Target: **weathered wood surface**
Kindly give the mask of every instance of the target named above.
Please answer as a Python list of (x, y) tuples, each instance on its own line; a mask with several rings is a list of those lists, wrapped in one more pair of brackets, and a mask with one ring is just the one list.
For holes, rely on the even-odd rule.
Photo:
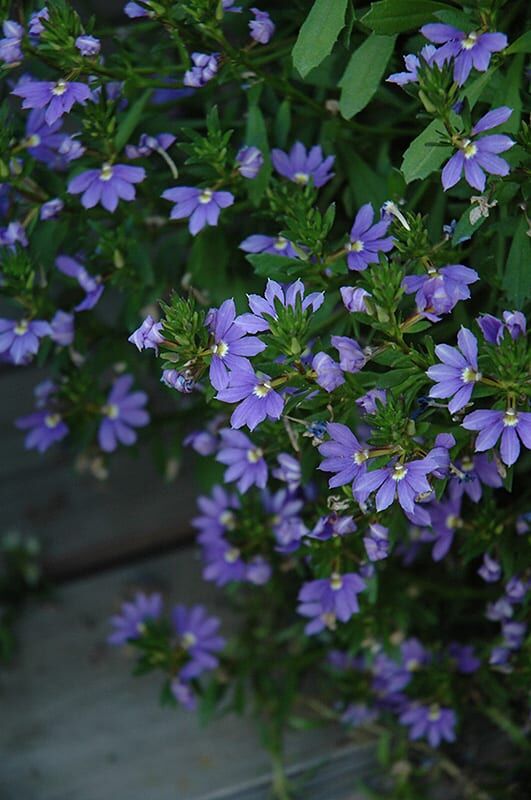
[[(29, 611), (19, 625), (20, 651), (12, 668), (0, 673), (0, 797), (4, 800), (195, 800), (266, 800), (269, 766), (252, 721), (226, 717), (201, 729), (194, 714), (161, 708), (158, 704), (158, 675), (134, 680), (129, 674), (131, 659), (124, 652), (106, 647), (107, 617), (115, 612), (127, 593), (135, 588), (162, 590), (169, 601), (205, 602), (231, 626), (221, 592), (201, 581), (199, 564), (192, 551), (187, 549), (60, 587), (53, 602)], [(330, 728), (289, 736), (289, 763), (329, 761), (323, 774), (329, 778), (323, 784), (317, 772), (302, 796), (307, 800), (356, 800), (354, 775), (366, 774), (373, 762), (369, 745), (355, 746), (346, 760), (338, 757), (335, 747), (342, 742), (340, 730)], [(337, 777), (339, 789), (333, 792), (333, 758), (340, 767)]]

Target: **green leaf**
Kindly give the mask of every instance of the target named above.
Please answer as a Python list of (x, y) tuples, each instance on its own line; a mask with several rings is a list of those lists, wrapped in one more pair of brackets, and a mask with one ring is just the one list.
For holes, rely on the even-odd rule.
[(531, 291), (531, 283), (529, 279), (529, 265), (531, 261), (531, 240), (527, 233), (528, 227), (526, 220), (522, 215), (514, 235), (506, 264), (503, 284), (509, 303), (517, 308), (521, 308)]
[(449, 6), (443, 3), (430, 0), (381, 0), (381, 2), (372, 3), (370, 9), (361, 19), (362, 23), (378, 34), (396, 34), (415, 29), (430, 21), (436, 12), (440, 10), (451, 10)]
[(484, 216), (480, 216), (478, 220), (473, 224), (470, 220), (470, 214), (473, 207), (468, 207), (460, 218), (456, 226), (452, 239), (452, 245), (457, 245), (463, 241), (471, 238), (476, 231), (483, 223), (487, 218)]
[(440, 167), (452, 154), (452, 149), (448, 147), (437, 147), (432, 144), (442, 132), (442, 124), (437, 120), (433, 120), (420, 135), (415, 138), (404, 154), (401, 169), (407, 184), (419, 178), (425, 178)]
[(271, 254), (263, 254), (250, 254), (245, 257), (252, 265), (256, 274), (265, 277), (282, 280), (289, 276), (296, 274), (302, 274), (304, 271), (304, 262), (297, 260)]
[(531, 53), (531, 31), (527, 31), (527, 32), (517, 39), (506, 49), (505, 54), (510, 55), (516, 53)]
[(369, 36), (353, 54), (339, 84), (342, 90), (339, 105), (342, 116), (347, 119), (351, 118), (365, 107), (371, 100), (379, 85), (394, 47), (395, 36), (381, 36), (374, 33)]
[(338, 37), (345, 24), (345, 16), (347, 4), (347, 0), (334, 0), (331, 4), (330, 0), (316, 0), (300, 30), (292, 52), (294, 66), (303, 78), (314, 68), (318, 66), (331, 52)]
[(132, 105), (119, 124), (116, 134), (115, 141), (116, 150), (120, 151), (124, 147), (140, 120), (145, 106), (152, 92), (152, 89), (146, 89)]
[(264, 158), (264, 162), (260, 171), (256, 178), (247, 182), (249, 184), (248, 189), (251, 200), (255, 205), (259, 204), (262, 197), (266, 190), (272, 170), (266, 124), (262, 113), (258, 105), (258, 99), (249, 94), (249, 106), (246, 125), (245, 144), (254, 146), (260, 149)]

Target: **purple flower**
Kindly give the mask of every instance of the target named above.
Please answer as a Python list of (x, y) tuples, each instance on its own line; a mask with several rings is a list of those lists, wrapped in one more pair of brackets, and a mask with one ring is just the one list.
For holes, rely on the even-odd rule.
[(378, 403), (385, 406), (387, 401), (387, 393), (385, 389), (374, 389), (368, 391), (366, 394), (356, 399), (356, 405), (362, 409), (367, 414), (375, 414), (378, 410)]
[(350, 240), (346, 247), (347, 251), (347, 262), (349, 270), (364, 271), (371, 263), (378, 263), (378, 252), (390, 252), (394, 245), (393, 237), (385, 236), (390, 224), (390, 219), (383, 218), (373, 225), (374, 213), (372, 204), (368, 203), (361, 207), (357, 214), (350, 232)]
[(192, 525), (200, 531), (198, 539), (201, 544), (208, 544), (221, 541), (224, 533), (234, 529), (236, 525), (236, 516), (234, 512), (239, 508), (239, 502), (237, 496), (226, 491), (220, 486), (216, 485), (213, 489), (210, 497), (200, 496), (196, 502), (202, 514), (192, 520)]
[(16, 221), (10, 223), (4, 228), (0, 228), (0, 247), (6, 247), (11, 250), (15, 250), (18, 243), (23, 247), (28, 247), (28, 239), (24, 228), (22, 224)]
[(345, 372), (354, 373), (358, 372), (365, 366), (367, 359), (363, 351), (357, 342), (349, 337), (341, 336), (331, 336), (331, 345), (337, 349), (340, 357), (340, 368)]
[(22, 319), (18, 321), (6, 319), (0, 319), (0, 354), (7, 354), (8, 359), (15, 365), (27, 364), (38, 351), (40, 339), (46, 336), (50, 336), (52, 332), (50, 325), (46, 321)]
[[(510, 167), (508, 163), (497, 155), (511, 148), (515, 143), (511, 138), (505, 135), (498, 134), (483, 137), (474, 141), (470, 138), (464, 138), (458, 142), (458, 150), (450, 159), (442, 170), (442, 184), (445, 191), (452, 187), (459, 182), (464, 171), (466, 181), (470, 186), (483, 192), (486, 181), (485, 172), (495, 175), (504, 176), (509, 175)], [(490, 111), (482, 117), (471, 130), (471, 136), (498, 126), (504, 123), (512, 115), (512, 109), (504, 106)]]
[(244, 582), (247, 578), (247, 570), (246, 565), (241, 556), (240, 550), (221, 538), (216, 541), (212, 541), (204, 546), (202, 555), (205, 562), (203, 573), (204, 580), (214, 582), (217, 586), (222, 587), (232, 582)]
[(160, 380), (165, 385), (180, 392), (186, 394), (191, 393), (195, 387), (195, 382), (192, 376), (188, 372), (182, 373), (174, 369), (164, 369)]
[(219, 309), (211, 309), (207, 318), (208, 326), (213, 338), (213, 343), (211, 347), (212, 355), (209, 373), (210, 380), (213, 386), (217, 390), (225, 389), (229, 382), (229, 370), (247, 369), (250, 365), (247, 357), (256, 355), (264, 350), (266, 346), (261, 340), (253, 336), (246, 336), (245, 328), (239, 323), (241, 318), (236, 316), (235, 304), (233, 299), (227, 299)]
[(273, 476), (279, 480), (285, 482), (290, 491), (294, 491), (300, 487), (302, 478), (301, 471), (301, 465), (298, 459), (287, 453), (280, 453), (277, 457), (277, 461), (279, 465), (278, 469), (273, 470)]
[(333, 178), (334, 173), (330, 172), (335, 160), (335, 156), (324, 157), (320, 146), (313, 146), (308, 153), (302, 142), (296, 142), (288, 153), (276, 148), (272, 150), (271, 157), (274, 168), (280, 175), (299, 185), (306, 186), (311, 179), (315, 188), (320, 188)]
[(249, 306), (252, 312), (241, 315), (238, 319), (238, 324), (242, 325), (248, 333), (264, 332), (269, 330), (269, 323), (265, 317), (269, 316), (276, 320), (278, 319), (277, 306), (281, 306), (285, 308), (295, 309), (299, 300), (303, 312), (311, 309), (314, 313), (320, 308), (324, 301), (324, 292), (313, 292), (305, 297), (305, 288), (300, 278), (284, 288), (274, 280), (268, 279), (264, 297), (254, 294), (248, 295)]
[(448, 652), (451, 658), (455, 661), (457, 670), (463, 674), (470, 674), (476, 671), (481, 665), (480, 659), (476, 657), (473, 647), (470, 645), (463, 645), (456, 642), (453, 642), (449, 645)]
[(234, 197), (232, 193), (225, 191), (215, 191), (211, 189), (202, 189), (195, 187), (176, 187), (164, 191), (162, 195), (163, 198), (175, 203), (171, 211), (170, 219), (178, 219), (189, 218), (189, 231), (194, 236), (206, 226), (217, 226), (221, 209), (231, 206), (234, 202)]
[(409, 54), (404, 56), (404, 60), (406, 71), (392, 74), (385, 81), (403, 86), (409, 83), (418, 81), (418, 70), (423, 66), (431, 66), (436, 49), (431, 45), (425, 45), (420, 52), (421, 61), (417, 55)]
[(269, 563), (262, 556), (256, 556), (247, 563), (245, 576), (247, 581), (258, 586), (264, 585), (271, 579), (272, 569)]
[(239, 13), (243, 10), (242, 9), (241, 7), (235, 7), (234, 4), (235, 0), (222, 0), (222, 6), (224, 11), (226, 11), (234, 13)]
[(45, 121), (45, 112), (41, 109), (33, 109), (28, 116), (26, 126), (25, 137), (22, 144), (35, 159), (49, 165), (52, 169), (65, 170), (70, 162), (82, 156), (85, 150), (81, 143), (67, 134), (61, 133), (62, 121), (58, 120), (50, 126)]
[(70, 194), (82, 194), (81, 201), (84, 208), (89, 209), (100, 203), (105, 209), (112, 213), (116, 210), (120, 199), (127, 201), (132, 201), (136, 195), (134, 184), (142, 182), (146, 176), (143, 168), (119, 164), (112, 165), (105, 162), (100, 169), (88, 170), (79, 174), (69, 182), (67, 190)]
[(365, 581), (356, 573), (343, 574), (333, 573), (329, 579), (320, 579), (305, 583), (300, 590), (298, 597), (299, 605), (297, 609), (298, 613), (312, 620), (305, 627), (306, 634), (310, 635), (321, 632), (325, 627), (335, 629), (337, 619), (341, 622), (347, 622), (354, 614), (359, 612), (359, 607), (357, 595), (366, 588)]
[(30, 80), (19, 83), (11, 93), (23, 99), (22, 109), (39, 109), (46, 108), (44, 119), (47, 124), (51, 125), (66, 113), (69, 113), (75, 103), (85, 104), (92, 96), (91, 90), (86, 84), (78, 82), (69, 82), (61, 79), (56, 82)]
[(363, 726), (363, 725), (372, 723), (377, 719), (378, 715), (377, 711), (368, 707), (365, 703), (350, 703), (342, 714), (340, 719), (342, 723), (354, 727)]
[(489, 67), (491, 55), (504, 49), (507, 45), (507, 38), (505, 34), (497, 33), (487, 33), (472, 31), (467, 34), (450, 25), (434, 23), (423, 26), (420, 31), (428, 40), (436, 44), (443, 44), (432, 57), (433, 61), (440, 66), (450, 59), (454, 59), (454, 79), (460, 87), (465, 83), (473, 67), (480, 72), (485, 72)]
[(269, 376), (262, 373), (255, 373), (250, 364), (246, 364), (245, 368), (241, 367), (230, 373), (228, 387), (217, 392), (216, 399), (229, 403), (240, 403), (231, 416), (231, 427), (238, 429), (244, 425), (248, 426), (251, 431), (266, 418), (274, 420), (279, 419), (282, 413), (284, 401), (281, 395), (274, 390)]
[(199, 677), (203, 672), (215, 669), (219, 665), (219, 660), (215, 654), (222, 650), (225, 645), (225, 640), (217, 634), (220, 624), (219, 618), (208, 616), (205, 608), (199, 604), (189, 608), (179, 603), (172, 611), (171, 619), (174, 630), (178, 638), (178, 644), (186, 651), (189, 661), (179, 670), (179, 678), (183, 681), (188, 681)]
[(434, 322), (440, 321), (440, 314), (448, 314), (459, 301), (470, 298), (470, 291), (468, 285), (480, 279), (476, 271), (463, 265), (449, 265), (444, 267), (430, 270), (427, 274), (406, 276), (403, 281), (402, 285), (406, 294), (415, 294), (415, 299), (418, 311), (425, 317)]
[(100, 424), (98, 434), (98, 439), (101, 449), (106, 452), (113, 452), (119, 443), (129, 446), (135, 443), (138, 438), (134, 428), (146, 426), (149, 422), (149, 415), (144, 408), (147, 401), (147, 395), (143, 392), (128, 393), (133, 383), (133, 377), (129, 375), (123, 375), (115, 381), (105, 404), (101, 409), (103, 419)]
[(104, 289), (100, 276), (94, 276), (90, 275), (82, 264), (69, 256), (61, 255), (56, 258), (55, 265), (59, 271), (68, 276), (74, 278), (85, 292), (85, 298), (73, 309), (78, 312), (92, 309), (100, 299)]
[(520, 453), (520, 439), (526, 449), (531, 449), (531, 412), (523, 412), (510, 408), (505, 411), (497, 410), (478, 410), (467, 415), (461, 424), (466, 430), (479, 431), (475, 444), (475, 452), (482, 452), (493, 447), (501, 436), (500, 456), (502, 460), (508, 467), (516, 462)]
[(418, 495), (432, 491), (426, 476), (435, 469), (434, 463), (429, 457), (404, 463), (396, 462), (385, 467), (371, 471), (357, 477), (354, 482), (353, 490), (359, 502), (364, 502), (372, 492), (377, 491), (376, 498), (376, 511), (383, 511), (391, 505), (397, 496), (400, 506), (407, 512), (413, 513), (415, 509), (415, 501)]
[(55, 383), (48, 381), (38, 385), (35, 389), (36, 405), (39, 410), (29, 415), (16, 419), (15, 424), (17, 428), (28, 431), (25, 441), (25, 449), (36, 449), (39, 453), (43, 453), (53, 444), (61, 440), (69, 433), (69, 429), (62, 417), (57, 411), (54, 404), (56, 389)]
[(133, 601), (122, 604), (121, 614), (111, 617), (110, 622), (114, 630), (106, 641), (111, 645), (123, 645), (129, 641), (140, 638), (143, 634), (146, 621), (158, 620), (161, 615), (163, 603), (161, 595), (157, 592), (149, 595), (140, 592), (135, 595)]
[(236, 156), (236, 162), (238, 171), (242, 177), (249, 179), (254, 179), (258, 174), (264, 162), (264, 158), (261, 152), (257, 147), (249, 146), (243, 146), (238, 152)]
[(191, 59), (193, 64), (192, 68), (186, 71), (183, 78), (183, 85), (194, 88), (203, 88), (208, 82), (214, 78), (218, 71), (219, 67), (219, 53), (207, 54), (195, 52), (191, 54)]
[(137, 329), (128, 337), (128, 341), (136, 346), (139, 351), (146, 349), (154, 349), (158, 354), (158, 346), (165, 340), (162, 331), (163, 326), (161, 322), (156, 322), (149, 314)]
[(483, 580), (489, 583), (497, 582), (501, 576), (501, 565), (496, 560), (492, 558), (485, 552), (482, 565), (478, 571), (478, 573)]
[(479, 454), (472, 457), (465, 456), (455, 465), (461, 474), (451, 477), (450, 485), (455, 493), (462, 495), (466, 493), (471, 500), (477, 503), (481, 499), (482, 493), (482, 483), (493, 488), (500, 488), (503, 484), (503, 480), (496, 461), (483, 454)]
[(260, 11), (258, 8), (254, 7), (250, 9), (256, 19), (249, 21), (249, 26), (251, 37), (257, 42), (261, 44), (267, 44), (272, 37), (275, 31), (275, 26), (268, 13), (269, 12)]
[[(178, 703), (187, 711), (195, 711), (197, 704), (197, 699), (191, 684), (182, 682), (179, 678), (174, 678), (170, 684), (170, 689), (173, 696)], [(126, 7), (136, 6), (140, 8), (137, 4), (130, 2)], [(148, 16), (148, 12), (144, 15), (139, 14), (135, 16)], [(134, 16), (132, 14), (128, 16)]]
[(291, 242), (283, 237), (273, 237), (257, 234), (248, 237), (240, 243), (239, 248), (249, 253), (264, 253), (292, 258), (299, 258), (299, 255), (294, 248)]
[(369, 452), (366, 446), (362, 445), (348, 427), (340, 423), (327, 423), (327, 431), (331, 438), (330, 441), (325, 442), (319, 446), (319, 452), (324, 458), (318, 468), (323, 471), (336, 473), (329, 481), (329, 488), (335, 488), (353, 482), (366, 473), (366, 462), (369, 457)]
[(39, 215), (41, 220), (44, 221), (57, 218), (60, 213), (63, 209), (64, 205), (63, 201), (59, 198), (55, 198), (49, 201), (48, 201), (41, 206), (40, 213)]
[(511, 650), (516, 650), (520, 648), (526, 633), (527, 627), (525, 623), (511, 621), (502, 623), (502, 632), (504, 640), (504, 644)]
[[(505, 667), (509, 659), (511, 654), (508, 648), (504, 647), (496, 647), (492, 649), (491, 654), (489, 660), (489, 664), (493, 666), (500, 667)], [(508, 667), (500, 671), (507, 672), (511, 672), (512, 668), (508, 666)]]
[(389, 548), (388, 529), (379, 524), (375, 523), (368, 526), (367, 536), (363, 538), (364, 545), (368, 559), (372, 562), (387, 558), (389, 553)]
[(159, 153), (168, 150), (177, 139), (174, 135), (167, 133), (163, 133), (153, 136), (149, 134), (143, 133), (140, 137), (138, 146), (127, 144), (125, 150), (126, 156), (130, 159), (135, 159), (148, 156), (155, 152)]
[(437, 704), (426, 706), (416, 703), (411, 703), (407, 709), (400, 715), (399, 720), (401, 724), (409, 727), (409, 737), (412, 741), (422, 738), (427, 739), (431, 747), (438, 747), (441, 741), (453, 742), (455, 738), (455, 730), (456, 718), (455, 713), (452, 709), (442, 708)]
[(510, 337), (514, 340), (526, 334), (526, 319), (523, 313), (518, 311), (503, 311), (503, 322), (499, 319), (489, 314), (485, 314), (477, 318), (477, 322), (483, 334), (485, 341), (491, 344), (499, 345), (503, 340), (505, 331), (509, 332)]
[(5, 20), (2, 27), (4, 38), (0, 39), (0, 61), (9, 64), (22, 61), (23, 55), (21, 48), (21, 44), (24, 33), (23, 27), (13, 20)]
[(457, 337), (459, 349), (443, 344), (435, 346), (435, 352), (442, 364), (430, 367), (426, 373), (431, 380), (435, 381), (435, 385), (430, 389), (429, 396), (433, 398), (452, 398), (448, 404), (448, 410), (453, 414), (465, 407), (470, 401), (475, 383), (481, 380), (481, 374), (478, 370), (477, 354), (478, 350), (476, 337), (467, 328), (461, 327)]
[(155, 16), (155, 12), (145, 7), (150, 4), (150, 0), (143, 0), (143, 6), (136, 2), (127, 2), (124, 8), (124, 12), (128, 17), (133, 19), (138, 18), (142, 18), (146, 17), (149, 18)]
[(225, 482), (237, 481), (237, 487), (243, 495), (253, 484), (262, 489), (266, 486), (268, 475), (267, 465), (261, 448), (257, 447), (243, 432), (235, 430), (225, 429), (220, 431), (222, 442), (216, 460), (228, 466), (224, 476)]
[(515, 575), (506, 583), (506, 595), (511, 603), (519, 603), (524, 599), (527, 593), (527, 586), (519, 579)]
[(311, 366), (316, 374), (315, 379), (318, 385), (322, 387), (325, 391), (329, 392), (333, 391), (345, 382), (342, 370), (338, 364), (327, 354), (323, 352), (319, 352), (313, 358)]
[(83, 57), (90, 57), (97, 56), (101, 49), (101, 44), (100, 40), (92, 35), (85, 34), (77, 37), (75, 41), (75, 45)]
[(488, 603), (485, 617), (492, 621), (502, 621), (510, 619), (514, 613), (512, 605), (506, 597), (501, 597), (494, 603)]
[(356, 524), (351, 516), (339, 516), (334, 512), (319, 518), (314, 527), (307, 535), (311, 538), (317, 539), (321, 541), (326, 541), (334, 537), (341, 537), (356, 530)]
[(74, 341), (74, 315), (70, 313), (61, 310), (57, 310), (50, 322), (51, 333), (50, 338), (57, 344), (61, 346), (69, 346)]
[(347, 310), (352, 313), (356, 312), (369, 313), (366, 305), (365, 298), (371, 297), (370, 293), (359, 287), (341, 287), (340, 291), (343, 302)]
[(49, 21), (49, 14), (48, 9), (45, 7), (40, 10), (32, 14), (29, 19), (29, 24), (28, 28), (30, 36), (36, 38), (40, 37), (45, 28), (41, 20)]
[[(434, 545), (432, 551), (432, 557), (434, 561), (439, 561), (445, 557), (449, 551), (453, 543), (455, 532), (462, 527), (463, 523), (461, 516), (461, 509), (462, 493), (455, 490), (455, 487), (451, 486), (449, 496), (438, 502), (432, 502), (429, 506), (429, 513), (434, 535)], [(433, 537), (426, 537), (426, 540), (433, 540)]]

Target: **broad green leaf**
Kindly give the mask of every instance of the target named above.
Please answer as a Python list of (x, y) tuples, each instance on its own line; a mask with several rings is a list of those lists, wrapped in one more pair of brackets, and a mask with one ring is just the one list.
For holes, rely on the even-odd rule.
[(116, 134), (115, 141), (116, 148), (119, 152), (125, 146), (141, 118), (146, 104), (152, 92), (152, 89), (146, 89), (132, 105), (119, 124)]
[(284, 149), (287, 143), (291, 125), (291, 104), (289, 100), (285, 99), (280, 104), (274, 122), (274, 140), (277, 146)]
[(301, 28), (292, 52), (293, 64), (303, 78), (322, 62), (324, 58), (330, 54), (345, 23), (345, 14), (348, 0), (315, 0), (311, 10)]
[(531, 31), (527, 31), (527, 32), (517, 39), (509, 46), (505, 52), (509, 55), (516, 53), (531, 53)]
[(432, 144), (443, 131), (442, 123), (434, 119), (425, 129), (410, 145), (404, 154), (401, 170), (407, 183), (426, 177), (439, 168), (452, 154), (452, 148), (444, 146), (439, 147)]
[(451, 9), (444, 9), (446, 10), (437, 11), (433, 14), (439, 21), (445, 24), (453, 26), (460, 30), (467, 31), (473, 28), (469, 15), (462, 11)]
[(339, 85), (342, 89), (339, 105), (342, 116), (347, 119), (351, 118), (365, 107), (371, 100), (379, 85), (394, 47), (395, 36), (381, 36), (374, 33), (369, 36), (353, 54)]
[(531, 282), (530, 278), (531, 264), (531, 240), (527, 233), (528, 227), (526, 219), (522, 216), (517, 226), (510, 249), (504, 273), (503, 286), (510, 304), (520, 309), (531, 292)]
[(444, 3), (431, 0), (381, 0), (381, 2), (372, 3), (368, 12), (361, 18), (361, 22), (376, 33), (390, 35), (416, 29), (429, 22), (437, 11), (452, 9)]
[(470, 239), (476, 231), (484, 222), (486, 218), (485, 216), (480, 216), (473, 224), (470, 220), (470, 215), (473, 207), (468, 207), (458, 221), (452, 239), (452, 244), (457, 245), (463, 241)]
[(252, 265), (256, 274), (264, 277), (268, 277), (277, 280), (285, 280), (286, 276), (298, 275), (303, 274), (305, 267), (304, 262), (296, 259), (292, 259), (282, 256), (262, 253), (260, 254), (250, 254), (245, 257)]

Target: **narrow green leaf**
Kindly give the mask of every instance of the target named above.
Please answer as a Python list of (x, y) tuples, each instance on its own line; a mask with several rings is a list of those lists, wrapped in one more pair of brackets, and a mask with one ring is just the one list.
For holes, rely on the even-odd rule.
[(519, 222), (514, 235), (506, 264), (503, 282), (503, 286), (510, 304), (515, 307), (520, 309), (531, 292), (531, 282), (529, 276), (529, 272), (531, 261), (531, 240), (528, 234), (528, 225), (523, 215)]
[(254, 146), (260, 149), (264, 158), (264, 163), (257, 177), (251, 181), (248, 181), (248, 190), (251, 201), (256, 205), (258, 205), (267, 187), (272, 169), (266, 124), (264, 118), (257, 101), (253, 102), (251, 95), (249, 95), (249, 108), (247, 117), (245, 139), (245, 144)]
[(463, 241), (470, 239), (476, 231), (485, 221), (486, 217), (480, 216), (473, 224), (470, 220), (470, 216), (472, 208), (467, 208), (460, 218), (456, 226), (452, 239), (452, 245), (457, 245)]
[(345, 24), (345, 14), (348, 0), (315, 0), (311, 10), (301, 28), (292, 52), (293, 64), (303, 78), (322, 62), (324, 58), (330, 54), (339, 35)]
[(394, 47), (395, 36), (381, 36), (374, 33), (369, 36), (353, 54), (339, 84), (342, 90), (339, 105), (342, 116), (347, 119), (351, 118), (365, 107), (371, 100), (379, 85)]
[(505, 52), (509, 55), (516, 53), (531, 53), (531, 31), (527, 31), (527, 32), (517, 39), (509, 46)]
[(452, 10), (449, 6), (444, 3), (431, 0), (381, 0), (381, 2), (373, 2), (369, 10), (361, 19), (362, 23), (378, 34), (396, 34), (415, 29), (430, 21), (438, 10)]
[(145, 106), (152, 92), (152, 89), (146, 89), (132, 105), (119, 124), (116, 134), (115, 141), (116, 149), (119, 151), (124, 147), (140, 120)]

